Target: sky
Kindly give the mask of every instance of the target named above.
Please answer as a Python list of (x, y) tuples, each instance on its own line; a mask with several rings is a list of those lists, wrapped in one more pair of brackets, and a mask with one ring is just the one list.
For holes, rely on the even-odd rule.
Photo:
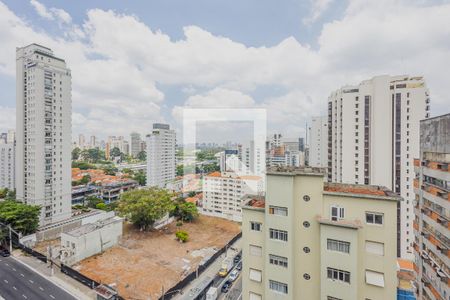
[[(72, 74), (72, 131), (73, 141), (80, 133), (104, 138), (109, 135), (123, 135), (127, 137), (133, 130), (143, 134), (149, 133), (153, 122), (167, 122), (180, 133), (183, 108), (267, 108), (267, 131), (281, 133), (289, 137), (305, 136), (305, 124), (312, 116), (325, 115), (329, 94), (342, 86), (359, 82), (380, 74), (425, 76), (431, 95), (431, 116), (449, 112), (450, 102), (447, 90), (450, 84), (450, 1), (412, 0), (286, 0), (282, 1), (256, 0), (237, 1), (221, 0), (173, 0), (131, 1), (108, 0), (100, 1), (0, 0), (0, 133), (15, 126), (15, 48), (33, 43), (41, 44), (51, 48), (57, 56), (65, 59)], [(241, 131), (241, 125), (215, 126), (213, 121), (203, 133), (204, 139), (213, 141), (226, 140)]]

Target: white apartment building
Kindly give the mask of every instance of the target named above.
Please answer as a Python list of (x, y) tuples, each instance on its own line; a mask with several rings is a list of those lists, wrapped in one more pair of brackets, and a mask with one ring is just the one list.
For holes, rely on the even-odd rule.
[(0, 140), (0, 188), (7, 188), (12, 191), (15, 187), (15, 147), (14, 143), (6, 143), (2, 140)]
[(414, 218), (413, 202), (414, 198), (413, 183), (414, 175), (413, 158), (419, 156), (419, 120), (429, 117), (429, 93), (423, 77), (399, 76), (392, 76), (382, 75), (362, 82), (355, 86), (345, 86), (332, 93), (328, 100), (328, 180), (334, 182), (383, 185), (401, 195), (404, 200), (399, 203), (399, 217), (397, 224), (399, 243), (398, 256), (412, 259), (412, 247), (413, 237), (412, 222)]
[(262, 178), (258, 176), (248, 175), (239, 176), (234, 173), (226, 172), (222, 173), (218, 172), (213, 172), (203, 178), (203, 197), (201, 213), (207, 215), (224, 218), (234, 221), (241, 222), (242, 220), (242, 215), (241, 202), (244, 195), (249, 194), (255, 194), (262, 193)]
[(83, 134), (79, 134), (78, 141), (78, 147), (83, 150), (84, 149), (86, 148), (86, 140), (84, 135)]
[(363, 299), (384, 300), (396, 299), (397, 294), (396, 239), (396, 226), (397, 202), (401, 200), (399, 196), (383, 187), (362, 185), (324, 183), (325, 170), (314, 168), (273, 168), (268, 170), (266, 182), (267, 188), (265, 198), (248, 196), (243, 199), (242, 242), (242, 287), (242, 300), (284, 299), (289, 300), (359, 300)]
[(328, 131), (327, 116), (320, 116), (318, 117), (313, 117), (312, 120), (310, 130), (310, 136), (309, 159), (309, 166), (316, 167), (322, 167), (324, 168), (328, 166)]
[(94, 148), (98, 147), (98, 144), (96, 136), (92, 135), (91, 137), (90, 135), (90, 142), (89, 144), (90, 148)]
[(239, 157), (238, 150), (228, 149), (215, 154), (217, 155), (214, 156), (218, 159), (219, 163), (220, 171), (223, 172), (234, 172), (238, 174), (240, 174), (240, 173), (242, 169), (241, 164), (241, 160), (240, 162)]
[(261, 148), (266, 146), (264, 144), (260, 147), (256, 146), (254, 141), (249, 141), (251, 142), (243, 143), (238, 145), (238, 157), (241, 162), (240, 167), (239, 173), (241, 174), (250, 175), (261, 176), (265, 173), (266, 160), (265, 153), (266, 155), (265, 149)]
[(147, 186), (156, 186), (161, 188), (165, 187), (167, 183), (175, 179), (176, 175), (176, 161), (175, 157), (176, 145), (176, 134), (174, 130), (171, 130), (169, 124), (154, 123), (152, 133), (147, 135)]
[(51, 49), (36, 44), (32, 44), (28, 46), (16, 49), (16, 173), (16, 195), (18, 200), (30, 204), (42, 206), (40, 224), (45, 225), (70, 218), (71, 214), (71, 73), (64, 60), (55, 56)]
[(131, 156), (135, 157), (142, 151), (141, 148), (142, 148), (141, 143), (142, 143), (141, 136), (139, 133), (134, 132), (130, 134), (131, 142)]

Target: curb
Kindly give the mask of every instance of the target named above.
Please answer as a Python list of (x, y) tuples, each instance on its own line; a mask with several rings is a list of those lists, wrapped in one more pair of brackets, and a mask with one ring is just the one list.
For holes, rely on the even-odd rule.
[[(81, 299), (79, 294), (83, 294), (83, 299), (89, 300), (92, 299), (82, 293), (78, 293), (74, 294), (73, 291), (72, 291), (68, 289), (60, 283), (54, 280), (53, 279), (52, 281), (50, 276), (44, 274), (38, 270), (33, 267), (29, 265), (12, 255), (10, 257), (16, 261), (39, 275), (51, 283), (55, 285), (64, 291), (72, 296), (77, 299)], [(59, 282), (60, 279), (57, 278)], [(0, 300), (2, 299), (1, 297)]]

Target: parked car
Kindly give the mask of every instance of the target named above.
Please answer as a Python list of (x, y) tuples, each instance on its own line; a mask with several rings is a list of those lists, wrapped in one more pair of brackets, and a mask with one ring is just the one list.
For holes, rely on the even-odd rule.
[(222, 294), (223, 293), (227, 293), (229, 290), (232, 284), (232, 282), (228, 280), (223, 284), (223, 285), (221, 289)]
[(241, 255), (239, 254), (235, 256), (234, 259), (234, 263), (236, 264), (241, 261)]
[(0, 252), (0, 256), (5, 257), (11, 256), (10, 255), (10, 251), (6, 249), (1, 249)]
[(242, 262), (239, 262), (237, 266), (236, 267), (237, 270), (241, 271), (242, 269)]
[(233, 282), (237, 279), (240, 273), (239, 270), (235, 269), (230, 273), (229, 280), (231, 280)]

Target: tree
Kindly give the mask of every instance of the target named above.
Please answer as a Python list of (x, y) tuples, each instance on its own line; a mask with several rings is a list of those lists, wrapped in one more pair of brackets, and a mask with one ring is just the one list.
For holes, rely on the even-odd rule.
[(16, 200), (16, 191), (15, 189), (13, 190), (8, 190), (6, 195), (5, 200)]
[(111, 148), (110, 155), (112, 157), (119, 157), (121, 156), (121, 152), (119, 148), (115, 147), (112, 150)]
[(107, 210), (107, 205), (105, 203), (101, 202), (97, 204), (96, 207), (98, 209), (103, 210)]
[(141, 170), (134, 174), (135, 175), (131, 178), (139, 183), (139, 185), (144, 186), (146, 185), (146, 173), (145, 175), (144, 171)]
[(2, 199), (6, 197), (8, 192), (8, 188), (1, 188), (0, 191), (0, 199)]
[(98, 204), (103, 203), (105, 202), (101, 199), (95, 196), (89, 196), (86, 198), (87, 204), (87, 206), (91, 208), (96, 208)]
[(188, 222), (193, 221), (193, 220), (199, 216), (198, 210), (195, 204), (190, 202), (182, 202), (177, 205), (176, 209), (176, 213), (179, 218), (183, 221), (188, 221)]
[(141, 151), (137, 154), (136, 158), (141, 161), (146, 161), (147, 155), (145, 151)]
[(178, 231), (177, 231), (175, 235), (176, 235), (176, 237), (180, 242), (184, 243), (188, 240), (189, 236), (189, 235), (186, 231), (180, 230)]
[(102, 169), (106, 175), (108, 175), (115, 176), (117, 171), (119, 170), (113, 166), (109, 164), (102, 167)]
[(151, 229), (155, 221), (159, 220), (167, 214), (173, 211), (175, 206), (173, 200), (172, 201), (173, 194), (167, 190), (154, 187), (146, 189), (134, 190), (123, 193), (118, 203), (118, 212), (122, 215), (128, 217), (131, 222), (142, 230), (147, 230)]
[(33, 233), (37, 230), (39, 223), (39, 217), (41, 208), (38, 206), (29, 205), (11, 200), (6, 200), (0, 203), (0, 222), (8, 224), (12, 226), (15, 230), (20, 232), (24, 235), (27, 235)]
[(81, 149), (77, 147), (73, 149), (72, 152), (72, 160), (78, 160), (80, 156), (81, 150)]
[(105, 153), (101, 150), (97, 148), (92, 148), (84, 150), (83, 150), (80, 155), (80, 157), (84, 160), (92, 163), (96, 163), (100, 161), (105, 159)]
[(72, 161), (72, 168), (79, 168), (80, 170), (95, 169), (96, 169), (96, 166), (87, 162), (81, 161)]

